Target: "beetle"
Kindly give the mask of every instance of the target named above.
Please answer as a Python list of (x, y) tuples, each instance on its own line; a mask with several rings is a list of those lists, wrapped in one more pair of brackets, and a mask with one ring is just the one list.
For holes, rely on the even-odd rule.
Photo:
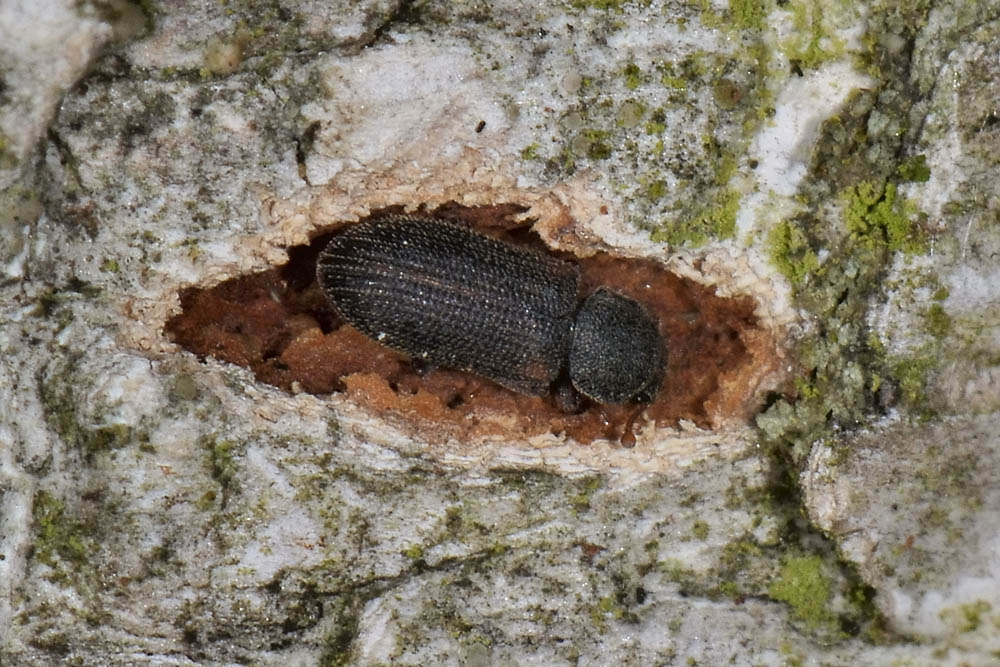
[(498, 240), (452, 222), (430, 217), (392, 214), (357, 223), (331, 239), (317, 258), (317, 280), (330, 305), (342, 319), (373, 339), (410, 356), (414, 362), (475, 373), (521, 394), (544, 396), (567, 380), (577, 392), (599, 403), (650, 402), (661, 385), (666, 347), (655, 320), (639, 302), (603, 285), (579, 302), (580, 270), (575, 264), (536, 250)]

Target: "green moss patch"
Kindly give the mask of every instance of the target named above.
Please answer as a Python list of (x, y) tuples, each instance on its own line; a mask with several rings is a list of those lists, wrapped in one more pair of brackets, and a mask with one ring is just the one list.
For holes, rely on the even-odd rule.
[(912, 157), (903, 163), (897, 168), (897, 172), (902, 180), (913, 182), (928, 182), (931, 172), (927, 164), (925, 155), (921, 154)]
[(79, 571), (87, 562), (93, 547), (87, 535), (88, 531), (82, 523), (70, 517), (67, 512), (63, 501), (43, 489), (35, 495), (32, 509), (35, 529), (35, 538), (33, 555), (34, 559), (56, 570), (55, 580), (67, 579), (72, 572)]
[(770, 256), (773, 263), (792, 285), (797, 286), (803, 284), (807, 278), (819, 269), (819, 260), (817, 255), (810, 246), (808, 239), (801, 229), (790, 221), (783, 221), (770, 230), (767, 241)]
[(925, 390), (929, 373), (937, 364), (937, 359), (930, 356), (915, 356), (915, 357), (897, 360), (891, 367), (891, 374), (897, 381), (904, 404), (912, 411), (925, 418), (931, 416), (928, 397)]
[(834, 616), (829, 607), (831, 592), (830, 580), (823, 571), (823, 560), (818, 556), (793, 556), (785, 559), (777, 578), (773, 581), (768, 590), (768, 595), (775, 600), (788, 604), (794, 617), (814, 629), (830, 624), (834, 620)]
[(211, 440), (206, 443), (209, 451), (212, 478), (224, 487), (229, 485), (234, 477), (236, 472), (236, 466), (233, 459), (233, 443), (229, 441), (221, 441)]
[(538, 158), (538, 154), (539, 146), (537, 143), (533, 143), (523, 148), (520, 152), (520, 156), (522, 160), (532, 160)]
[(659, 242), (664, 242), (672, 246), (685, 246), (695, 248), (705, 245), (711, 241), (731, 238), (735, 236), (737, 215), (739, 208), (740, 195), (736, 191), (728, 189), (722, 192), (713, 203), (691, 218), (665, 223), (652, 233), (652, 240)]
[(934, 303), (929, 307), (925, 313), (925, 324), (928, 332), (936, 339), (943, 339), (950, 331), (952, 326), (952, 322), (951, 318), (940, 303)]
[(991, 621), (995, 623), (996, 619), (990, 619), (989, 615), (992, 610), (992, 605), (983, 599), (941, 610), (939, 616), (942, 621), (952, 627), (956, 632), (961, 633), (973, 632), (979, 629), (985, 621)]
[(883, 246), (892, 252), (901, 251), (911, 255), (926, 251), (927, 237), (917, 225), (918, 210), (913, 203), (897, 196), (897, 187), (894, 183), (880, 184), (864, 181), (850, 188), (840, 196), (844, 207), (844, 219), (848, 232), (864, 245), (872, 249)]
[(625, 68), (624, 72), (625, 80), (625, 87), (630, 90), (634, 90), (638, 88), (641, 82), (641, 69), (634, 63), (629, 63)]
[(827, 62), (843, 55), (845, 45), (844, 41), (829, 35), (824, 27), (823, 3), (815, 0), (798, 0), (790, 5), (795, 30), (790, 37), (781, 44), (781, 49), (790, 62), (802, 70), (816, 69)]
[(763, 0), (730, 0), (729, 7), (731, 19), (737, 29), (746, 30), (761, 30), (764, 26), (764, 21), (768, 11), (768, 3)]

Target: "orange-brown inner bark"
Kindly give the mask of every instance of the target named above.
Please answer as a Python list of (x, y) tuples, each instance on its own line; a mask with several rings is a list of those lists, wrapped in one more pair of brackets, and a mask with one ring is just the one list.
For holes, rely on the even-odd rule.
[[(178, 344), (202, 357), (211, 356), (252, 369), (259, 379), (281, 388), (323, 394), (342, 392), (374, 413), (389, 412), (418, 422), (417, 426), (444, 427), (450, 435), (526, 437), (543, 433), (564, 433), (581, 443), (618, 438), (634, 407), (588, 404), (580, 414), (564, 414), (552, 398), (519, 395), (483, 378), (439, 367), (419, 375), (403, 355), (373, 341), (336, 317), (315, 281), (315, 260), (331, 233), (314, 238), (311, 244), (289, 248), (289, 262), (269, 270), (238, 277), (206, 289), (191, 287), (180, 292), (182, 312), (167, 322), (166, 332)], [(599, 253), (587, 259), (566, 256), (581, 267), (583, 295), (604, 284), (640, 301), (658, 318), (667, 350), (664, 384), (645, 414), (662, 427), (687, 420), (706, 428), (734, 418), (748, 418), (756, 409), (754, 384), (775, 361), (771, 337), (758, 325), (750, 297), (726, 298), (716, 296), (713, 289), (672, 274), (656, 263)], [(512, 224), (515, 205), (470, 209), (449, 205), (432, 213), (440, 217), (458, 217), (482, 230), (512, 242), (543, 246), (537, 238)]]

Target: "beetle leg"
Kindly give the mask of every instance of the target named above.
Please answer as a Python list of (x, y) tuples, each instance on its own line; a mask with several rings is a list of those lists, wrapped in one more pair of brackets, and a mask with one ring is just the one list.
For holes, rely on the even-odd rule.
[(421, 357), (414, 356), (410, 358), (410, 365), (415, 375), (419, 377), (423, 377), (433, 371), (436, 367), (434, 364)]
[(582, 412), (586, 406), (586, 398), (575, 389), (572, 384), (567, 373), (563, 372), (553, 384), (553, 389), (552, 394), (556, 407), (565, 414), (578, 414)]
[(635, 424), (638, 418), (643, 412), (649, 403), (647, 401), (637, 404), (626, 420), (619, 440), (620, 445), (625, 448), (631, 448), (635, 446), (636, 442), (636, 437), (634, 432)]

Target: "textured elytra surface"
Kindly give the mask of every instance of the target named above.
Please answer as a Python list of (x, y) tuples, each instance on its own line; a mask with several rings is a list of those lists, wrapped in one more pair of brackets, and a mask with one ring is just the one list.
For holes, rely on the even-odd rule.
[(544, 395), (563, 367), (569, 348), (579, 273), (573, 265), (531, 250), (514, 247), (443, 221), (405, 216), (390, 216), (356, 225), (332, 239), (317, 260), (318, 282), (337, 311), (345, 320), (376, 340), (431, 364), (481, 374), (513, 390), (533, 395)]

